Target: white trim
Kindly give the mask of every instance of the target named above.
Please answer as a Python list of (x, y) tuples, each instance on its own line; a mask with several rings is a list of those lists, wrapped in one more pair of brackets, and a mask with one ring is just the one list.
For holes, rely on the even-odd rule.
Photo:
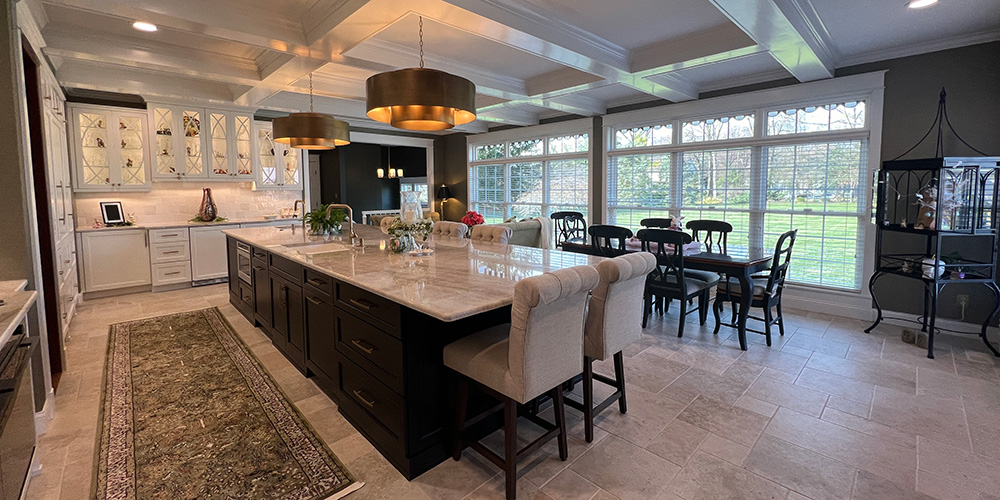
[(666, 105), (626, 112), (604, 115), (604, 126), (609, 127), (711, 116), (721, 116), (730, 113), (745, 112), (748, 107), (754, 109), (770, 107), (813, 103), (823, 100), (851, 99), (884, 88), (884, 70), (869, 73), (786, 86), (777, 88)]
[(881, 49), (843, 57), (837, 61), (837, 66), (841, 68), (850, 66), (896, 59), (957, 48), (1000, 40), (1000, 29), (991, 30), (973, 33), (963, 33), (952, 37), (942, 38), (932, 38), (924, 42), (885, 49)]
[(532, 138), (577, 132), (592, 133), (593, 123), (593, 118), (584, 118), (574, 120), (524, 127), (467, 136), (467, 149), (472, 146)]

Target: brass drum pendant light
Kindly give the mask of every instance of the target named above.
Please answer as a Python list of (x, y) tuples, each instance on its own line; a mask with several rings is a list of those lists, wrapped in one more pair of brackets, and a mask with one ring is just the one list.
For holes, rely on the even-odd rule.
[(273, 127), (274, 141), (280, 143), (287, 144), (294, 148), (310, 150), (327, 150), (350, 144), (350, 133), (349, 124), (345, 121), (337, 119), (330, 115), (313, 111), (313, 95), (312, 72), (309, 76), (310, 94), (310, 111), (306, 113), (293, 113), (287, 116), (273, 119)]
[(422, 30), (423, 22), (419, 19), (420, 67), (377, 74), (369, 78), (366, 83), (367, 116), (374, 120), (390, 124), (396, 128), (425, 131), (443, 130), (474, 121), (476, 117), (475, 97), (476, 93), (475, 84), (464, 78), (437, 70), (424, 68)]

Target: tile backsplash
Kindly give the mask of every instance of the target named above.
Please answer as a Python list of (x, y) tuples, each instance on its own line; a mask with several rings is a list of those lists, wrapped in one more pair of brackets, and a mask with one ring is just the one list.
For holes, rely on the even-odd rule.
[(196, 183), (155, 183), (152, 190), (148, 192), (96, 193), (74, 192), (76, 221), (78, 227), (90, 227), (96, 219), (101, 220), (100, 201), (121, 201), (123, 210), (127, 214), (134, 214), (138, 223), (170, 223), (187, 221), (196, 215), (200, 206), (204, 187), (210, 187), (220, 216), (235, 220), (244, 220), (279, 213), (282, 207), (292, 207), (296, 199), (302, 198), (302, 191), (252, 191), (253, 182), (229, 183), (206, 183), (202, 184)]

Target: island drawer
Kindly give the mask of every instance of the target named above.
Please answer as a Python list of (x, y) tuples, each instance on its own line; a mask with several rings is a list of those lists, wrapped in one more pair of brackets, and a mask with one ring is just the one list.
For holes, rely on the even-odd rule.
[(332, 301), (334, 288), (333, 279), (306, 267), (305, 272), (305, 283), (309, 285), (314, 291), (323, 296), (328, 301)]
[(268, 254), (266, 250), (256, 247), (252, 247), (252, 257), (255, 259), (260, 259), (266, 262)]
[(403, 389), (403, 357), (402, 342), (360, 319), (348, 313), (339, 310), (335, 312), (337, 325), (336, 332), (336, 348), (339, 353), (356, 363), (396, 392), (402, 395)]
[(374, 378), (348, 360), (339, 361), (340, 369), (340, 388), (344, 398), (363, 410), (369, 416), (374, 418), (397, 442), (402, 440), (404, 424), (402, 398), (394, 393)]
[(290, 260), (274, 254), (269, 254), (269, 271), (273, 272), (277, 271), (279, 275), (291, 281), (297, 285), (301, 285), (302, 279), (302, 266)]
[(399, 330), (401, 310), (401, 306), (390, 300), (348, 284), (337, 282), (336, 287), (336, 304), (341, 307), (353, 313), (395, 336), (399, 337)]
[(153, 229), (149, 230), (149, 239), (151, 244), (154, 244), (163, 242), (188, 241), (189, 237), (187, 228), (174, 228), (170, 229)]

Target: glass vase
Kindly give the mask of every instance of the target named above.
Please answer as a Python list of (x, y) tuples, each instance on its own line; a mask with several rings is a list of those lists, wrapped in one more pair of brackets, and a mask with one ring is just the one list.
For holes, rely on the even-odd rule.
[(400, 218), (403, 223), (411, 224), (419, 222), (423, 219), (422, 208), (419, 199), (420, 192), (415, 191), (401, 191), (401, 197)]

